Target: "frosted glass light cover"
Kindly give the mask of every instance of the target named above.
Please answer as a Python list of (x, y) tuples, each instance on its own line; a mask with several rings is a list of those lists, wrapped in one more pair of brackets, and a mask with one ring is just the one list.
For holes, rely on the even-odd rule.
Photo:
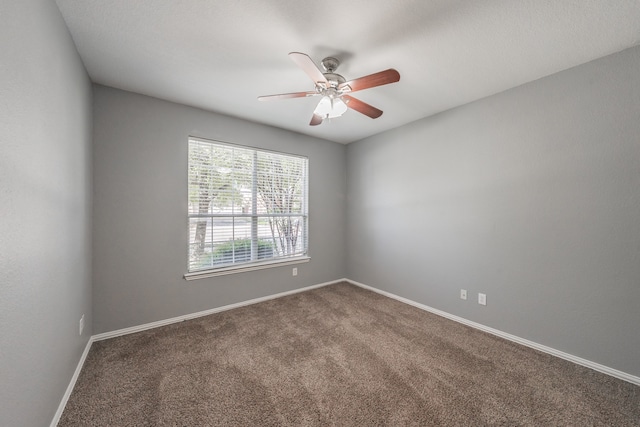
[(347, 106), (342, 99), (338, 98), (331, 99), (331, 98), (326, 96), (321, 99), (314, 113), (324, 118), (332, 118), (339, 117), (347, 111)]

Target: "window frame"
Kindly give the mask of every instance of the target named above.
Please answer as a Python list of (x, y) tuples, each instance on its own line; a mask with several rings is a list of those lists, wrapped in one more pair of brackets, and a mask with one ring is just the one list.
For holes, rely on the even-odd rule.
[[(304, 160), (304, 175), (302, 205), (302, 211), (288, 216), (302, 217), (302, 224), (300, 238), (302, 242), (302, 253), (297, 255), (281, 256), (264, 259), (256, 259), (229, 264), (228, 263), (218, 267), (214, 266), (191, 271), (191, 245), (193, 244), (191, 234), (191, 220), (202, 216), (213, 218), (221, 215), (209, 212), (204, 215), (200, 213), (193, 213), (188, 207), (187, 212), (187, 268), (183, 278), (188, 280), (225, 275), (302, 263), (310, 262), (309, 249), (309, 161), (307, 156), (283, 152), (223, 141), (192, 136), (188, 136), (187, 141), (187, 192), (191, 192), (191, 182), (189, 172), (191, 168), (191, 142), (202, 143), (251, 151), (254, 156), (263, 153), (296, 158)], [(225, 214), (226, 217), (237, 218), (245, 218), (249, 217), (254, 221), (275, 216), (286, 217), (286, 214), (262, 214), (252, 209), (251, 214), (234, 212)], [(255, 192), (256, 182), (256, 163), (252, 163), (253, 174), (251, 184), (253, 193), (251, 202), (254, 207), (259, 203)], [(259, 235), (254, 235), (252, 230), (251, 240), (260, 239)], [(191, 203), (188, 198), (187, 207)]]

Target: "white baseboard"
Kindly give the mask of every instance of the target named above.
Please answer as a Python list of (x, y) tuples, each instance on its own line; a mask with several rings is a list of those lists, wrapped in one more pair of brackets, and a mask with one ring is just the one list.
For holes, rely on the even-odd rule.
[(94, 335), (89, 340), (82, 355), (70, 382), (51, 423), (49, 427), (56, 427), (59, 421), (77, 380), (93, 342), (130, 334), (221, 312), (262, 302), (338, 283), (347, 282), (359, 287), (372, 291), (423, 310), (460, 323), (537, 350), (541, 351), (614, 377), (640, 386), (640, 377), (635, 376), (567, 353), (492, 328), (396, 295), (349, 279), (345, 278), (336, 280), (241, 302), (159, 321)]
[(640, 377), (635, 376), (570, 354), (499, 330), (469, 320), (396, 295), (349, 279), (343, 280), (354, 285), (377, 293), (423, 310), (494, 335), (563, 359), (608, 375), (631, 383), (636, 385), (640, 385)]
[(90, 337), (81, 356), (81, 357), (68, 386), (50, 425), (50, 427), (56, 427), (60, 419), (75, 385), (83, 366), (88, 354), (93, 341), (93, 337)]
[(224, 311), (286, 296), (346, 281), (346, 278), (332, 281), (280, 293), (258, 298), (203, 311), (154, 322), (104, 333), (93, 335), (88, 342), (78, 364), (70, 382), (51, 423), (49, 427), (56, 427), (60, 419), (75, 385), (83, 366), (91, 346), (93, 342), (107, 339), (155, 328)]
[(237, 308), (262, 302), (282, 297), (341, 282), (346, 281), (346, 278), (332, 281), (280, 293), (228, 305), (207, 310), (144, 324), (140, 325), (99, 334), (93, 336), (93, 341), (98, 341), (129, 334), (143, 331), (163, 326), (213, 314)]

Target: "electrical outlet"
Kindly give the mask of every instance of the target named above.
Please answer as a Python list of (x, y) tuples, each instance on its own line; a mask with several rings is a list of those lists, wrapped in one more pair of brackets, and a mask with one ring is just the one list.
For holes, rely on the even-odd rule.
[(80, 319), (79, 322), (79, 335), (82, 335), (84, 327), (84, 314), (83, 314)]
[(478, 295), (478, 304), (487, 306), (486, 305), (486, 294), (480, 293)]
[(298, 269), (297, 268), (293, 268), (292, 270), (292, 274), (293, 276), (297, 276), (298, 272)]
[(465, 300), (467, 300), (467, 291), (465, 289), (461, 289), (460, 292), (460, 299)]

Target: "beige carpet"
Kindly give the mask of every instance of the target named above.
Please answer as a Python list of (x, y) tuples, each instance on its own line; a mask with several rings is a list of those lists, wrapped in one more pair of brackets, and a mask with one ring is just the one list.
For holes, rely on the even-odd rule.
[(337, 284), (152, 330), (94, 343), (58, 426), (306, 426), (341, 426), (410, 425), (433, 426), (529, 425), (544, 426), (640, 426), (640, 387), (507, 341), (348, 284)]

